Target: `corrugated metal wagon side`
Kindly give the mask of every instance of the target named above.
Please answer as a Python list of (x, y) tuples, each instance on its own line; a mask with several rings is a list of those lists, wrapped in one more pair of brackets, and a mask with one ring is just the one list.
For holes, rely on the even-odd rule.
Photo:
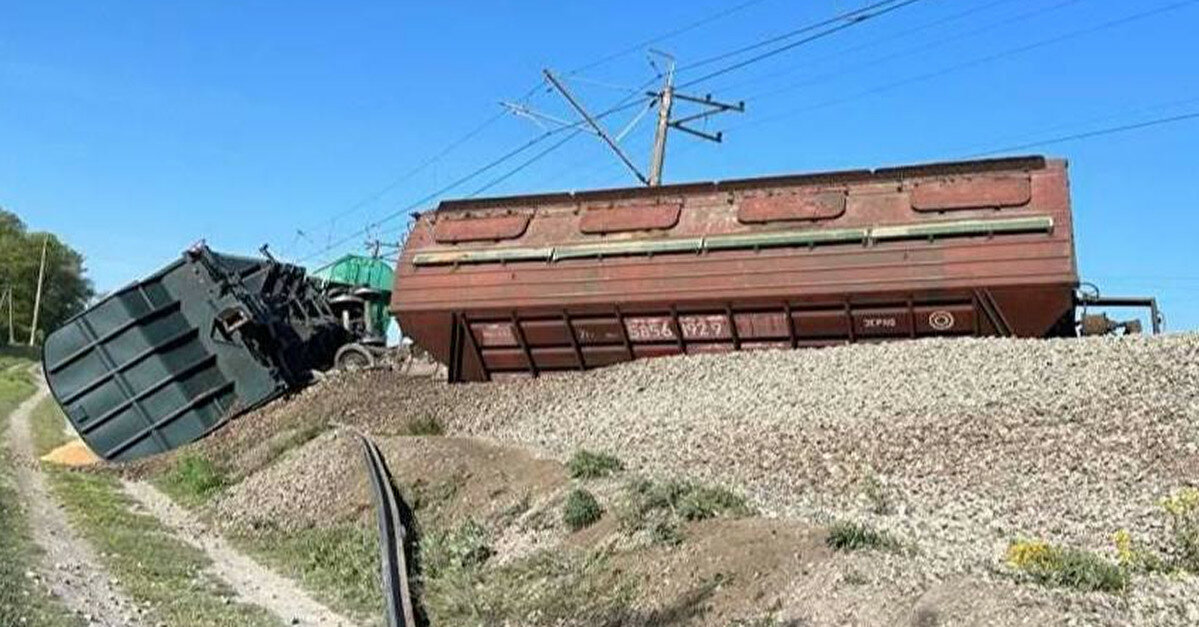
[(447, 202), (418, 218), (399, 261), (391, 306), (404, 332), (450, 368), (451, 379), (473, 381), (595, 367), (636, 358), (686, 353), (812, 346), (933, 336), (992, 335), (1039, 337), (1074, 334), (1076, 271), (1066, 162), (1028, 157), (669, 186)]
[(328, 363), (345, 338), (337, 322), (310, 287), (301, 268), (266, 260), (216, 254), (201, 246), (147, 278), (117, 291), (49, 335), (43, 347), (43, 366), (52, 393), (77, 431), (94, 451), (108, 460), (129, 460), (168, 450), (203, 436), (230, 417), (264, 403), (311, 378), (311, 369)]

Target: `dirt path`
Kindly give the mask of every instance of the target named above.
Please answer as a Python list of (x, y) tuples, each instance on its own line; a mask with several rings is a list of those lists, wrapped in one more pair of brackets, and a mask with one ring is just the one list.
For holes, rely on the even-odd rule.
[(294, 582), (273, 572), (234, 548), (217, 533), (211, 530), (199, 519), (150, 484), (143, 482), (125, 482), (124, 486), (127, 493), (183, 540), (204, 551), (213, 563), (211, 571), (235, 590), (241, 602), (258, 605), (278, 616), (286, 623), (301, 625), (340, 626), (354, 626), (355, 622), (334, 612), (312, 598)]
[(113, 627), (141, 625), (137, 607), (116, 589), (106, 571), (88, 544), (75, 534), (69, 523), (65, 512), (48, 493), (44, 478), (39, 470), (30, 432), (30, 417), (34, 407), (46, 397), (48, 392), (38, 372), (34, 374), (37, 392), (14, 410), (11, 419), (8, 444), (13, 454), (18, 488), (27, 509), (33, 539), (43, 550), (40, 573), (51, 592), (69, 609), (84, 617), (90, 625)]

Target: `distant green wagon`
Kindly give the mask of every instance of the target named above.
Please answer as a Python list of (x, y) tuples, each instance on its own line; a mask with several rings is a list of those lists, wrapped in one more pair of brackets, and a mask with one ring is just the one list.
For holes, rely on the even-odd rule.
[[(393, 282), (393, 269), (387, 261), (374, 257), (352, 254), (348, 254), (311, 272), (310, 275), (324, 282), (335, 290), (330, 291), (332, 299), (360, 299), (366, 314), (363, 321), (367, 326), (363, 334), (383, 340), (391, 319), (388, 308)], [(341, 288), (339, 295), (335, 288)]]

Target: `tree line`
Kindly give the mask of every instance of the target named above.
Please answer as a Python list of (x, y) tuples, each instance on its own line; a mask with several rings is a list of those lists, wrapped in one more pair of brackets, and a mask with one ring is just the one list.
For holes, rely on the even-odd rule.
[[(44, 336), (84, 309), (95, 294), (92, 283), (86, 276), (83, 256), (61, 241), (53, 233), (29, 231), (24, 223), (16, 214), (0, 209), (0, 300), (4, 294), (11, 294), (12, 316), (12, 334), (19, 343), (29, 342), (43, 244), (46, 248), (45, 274), (42, 283), (42, 292), (35, 339), (39, 343)], [(0, 346), (10, 338), (9, 321), (9, 303), (0, 303)]]

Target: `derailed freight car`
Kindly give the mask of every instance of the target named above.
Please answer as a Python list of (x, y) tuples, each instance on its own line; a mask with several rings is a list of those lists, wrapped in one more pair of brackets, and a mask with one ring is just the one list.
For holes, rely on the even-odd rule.
[(180, 258), (148, 277), (114, 292), (49, 335), (43, 347), (43, 367), (50, 391), (88, 447), (107, 460), (130, 460), (166, 451), (200, 438), (230, 418), (310, 383), (319, 371), (335, 366), (345, 349), (356, 347), (355, 325), (342, 325), (343, 316), (321, 287), (299, 267), (267, 259), (218, 254), (201, 245), (185, 251)]
[[(1151, 299), (1102, 299), (1080, 295), (1066, 161), (1024, 157), (677, 185), (443, 202), (436, 210), (418, 216), (399, 259), (391, 308), (404, 332), (447, 366), (452, 381), (481, 381), (506, 376), (591, 368), (642, 357), (766, 348), (790, 348), (921, 337), (985, 335), (1031, 337), (1071, 336), (1079, 333), (1078, 309), (1090, 305), (1146, 305), (1156, 329), (1157, 311)], [(1086, 331), (1108, 331), (1121, 326), (1103, 317), (1087, 317)]]

